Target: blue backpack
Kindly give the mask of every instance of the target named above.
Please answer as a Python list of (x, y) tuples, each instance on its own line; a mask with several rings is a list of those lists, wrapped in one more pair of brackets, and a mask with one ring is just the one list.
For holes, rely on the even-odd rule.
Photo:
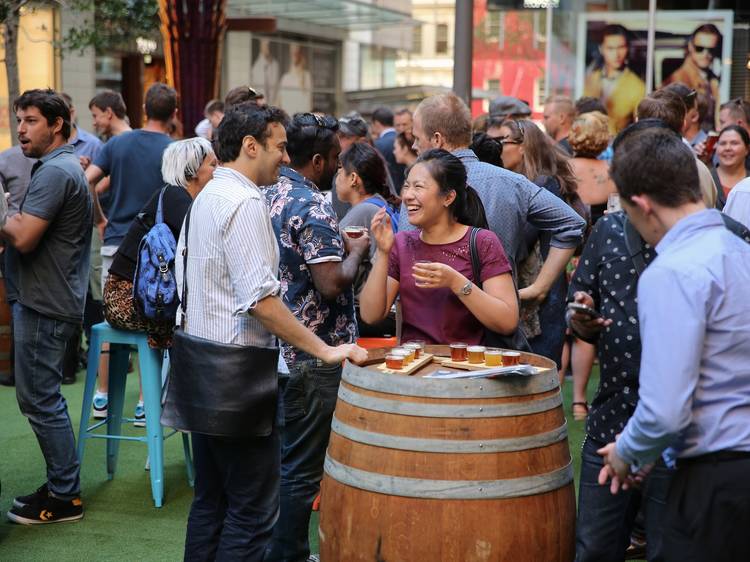
[(134, 303), (138, 311), (147, 319), (160, 322), (175, 321), (179, 298), (177, 292), (174, 266), (176, 243), (173, 233), (167, 224), (163, 222), (162, 201), (166, 189), (166, 185), (160, 193), (154, 226), (144, 235), (139, 245), (136, 268), (133, 284), (133, 293)]
[(363, 202), (370, 203), (375, 205), (381, 208), (385, 208), (387, 213), (391, 219), (391, 223), (394, 234), (398, 232), (398, 228), (399, 218), (400, 215), (398, 211), (393, 209), (391, 205), (381, 199), (377, 197), (370, 197)]

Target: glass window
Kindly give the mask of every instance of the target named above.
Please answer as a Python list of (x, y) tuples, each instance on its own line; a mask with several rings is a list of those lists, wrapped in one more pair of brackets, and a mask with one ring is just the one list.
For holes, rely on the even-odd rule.
[(501, 33), (502, 17), (503, 13), (498, 11), (492, 11), (487, 13), (486, 24), (486, 28), (487, 40), (490, 42), (499, 41)]
[(436, 54), (448, 54), (448, 24), (437, 24), (436, 29), (436, 39), (435, 50)]

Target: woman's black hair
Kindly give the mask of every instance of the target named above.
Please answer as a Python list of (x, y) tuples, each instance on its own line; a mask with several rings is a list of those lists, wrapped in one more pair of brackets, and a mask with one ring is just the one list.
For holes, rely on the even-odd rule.
[(425, 165), (433, 179), (435, 180), (442, 195), (446, 195), (453, 191), (457, 194), (450, 207), (456, 221), (462, 224), (487, 229), (488, 225), (483, 204), (476, 191), (467, 184), (467, 176), (465, 167), (461, 160), (446, 150), (440, 149), (431, 149), (421, 154), (415, 165), (421, 163)]
[(395, 198), (390, 189), (388, 181), (388, 171), (384, 160), (377, 150), (365, 142), (356, 142), (338, 157), (342, 168), (348, 173), (356, 172), (361, 179), (365, 192), (369, 195), (379, 195), (393, 205), (400, 205), (400, 201), (396, 203)]
[(484, 133), (479, 132), (473, 134), (472, 142), (469, 148), (474, 152), (479, 160), (503, 168), (502, 155), (502, 144), (496, 139)]

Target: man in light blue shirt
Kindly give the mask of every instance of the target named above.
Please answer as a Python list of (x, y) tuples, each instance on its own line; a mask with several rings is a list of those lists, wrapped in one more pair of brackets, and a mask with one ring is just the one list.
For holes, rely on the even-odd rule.
[(642, 275), (637, 288), (642, 350), (638, 407), (617, 441), (599, 450), (606, 462), (598, 481), (603, 484), (610, 478), (613, 493), (638, 481), (632, 470), (645, 469), (662, 454), (678, 466), (667, 501), (663, 531), (665, 560), (750, 560), (750, 446), (750, 245), (728, 230), (718, 211), (706, 209), (702, 201), (697, 172), (690, 149), (671, 131), (654, 129), (625, 130), (616, 141), (611, 174), (618, 188), (623, 207), (644, 239), (656, 249), (657, 257)]

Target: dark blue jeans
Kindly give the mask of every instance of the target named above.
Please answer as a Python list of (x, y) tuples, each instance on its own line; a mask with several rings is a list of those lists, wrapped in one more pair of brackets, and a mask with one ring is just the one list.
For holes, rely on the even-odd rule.
[(13, 340), (15, 348), (14, 358), (17, 400), (21, 411), (28, 419), (36, 436), (47, 466), (47, 477), (49, 490), (55, 496), (62, 499), (73, 499), (80, 495), (79, 463), (76, 453), (75, 439), (65, 399), (61, 393), (62, 371), (68, 341), (77, 328), (74, 323), (57, 320), (41, 314), (16, 302), (13, 306)]
[(662, 525), (667, 494), (674, 471), (668, 469), (660, 462), (654, 467), (640, 490), (621, 491), (615, 495), (611, 494), (608, 485), (598, 485), (597, 478), (603, 465), (602, 458), (595, 451), (603, 446), (588, 436), (583, 444), (576, 539), (576, 562), (616, 562), (624, 560), (624, 554), (630, 542), (630, 534), (639, 508), (643, 507), (647, 545), (647, 561), (663, 561)]
[(241, 439), (232, 439), (192, 433), (192, 439), (195, 480), (194, 498), (188, 520), (184, 560), (197, 562), (212, 561), (236, 561), (261, 562), (278, 515), (280, 448), (279, 428), (275, 428), (270, 436)]
[(265, 561), (305, 562), (309, 554), (308, 533), (312, 504), (320, 489), (324, 462), (342, 369), (340, 365), (325, 365), (314, 359), (290, 366), (290, 373), (283, 392), (285, 420), (282, 430), (282, 451), (280, 516), (274, 530)]
[(565, 321), (567, 290), (567, 282), (563, 273), (553, 284), (549, 293), (539, 308), (538, 312), (542, 333), (528, 340), (533, 352), (553, 360), (560, 367), (567, 326)]

